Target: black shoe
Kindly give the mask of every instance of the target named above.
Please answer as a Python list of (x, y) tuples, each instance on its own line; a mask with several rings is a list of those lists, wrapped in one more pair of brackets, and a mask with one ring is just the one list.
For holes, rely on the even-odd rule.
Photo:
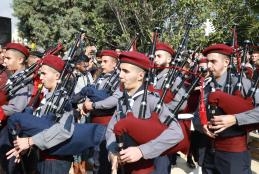
[(196, 165), (194, 163), (192, 159), (188, 159), (187, 162), (187, 166), (192, 169), (196, 168)]

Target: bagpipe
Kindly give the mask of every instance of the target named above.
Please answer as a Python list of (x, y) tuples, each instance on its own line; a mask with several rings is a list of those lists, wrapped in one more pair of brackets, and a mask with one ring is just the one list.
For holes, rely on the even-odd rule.
[[(93, 147), (97, 146), (104, 140), (104, 136), (106, 129), (105, 127), (100, 125), (87, 123), (88, 124), (81, 124), (75, 123), (74, 131), (72, 137), (65, 141), (51, 148), (44, 151), (49, 155), (58, 155), (62, 156), (71, 155), (76, 155), (81, 153), (87, 149)], [(9, 131), (16, 130), (17, 134), (22, 137), (30, 137), (39, 133), (44, 130), (49, 128), (56, 123), (55, 115), (50, 113), (41, 117), (35, 117), (34, 115), (26, 113), (16, 113), (9, 118), (7, 123)]]
[[(142, 100), (138, 117), (135, 117), (132, 112), (127, 112), (126, 118), (120, 119), (115, 125), (113, 130), (117, 138), (117, 142), (121, 145), (124, 143), (119, 141), (124, 139), (124, 136), (131, 137), (138, 145), (146, 143), (151, 140), (159, 136), (164, 130), (168, 128), (172, 121), (176, 119), (176, 115), (177, 115), (182, 105), (186, 100), (191, 92), (194, 88), (203, 78), (197, 74), (193, 74), (194, 78), (193, 82), (188, 89), (185, 95), (183, 95), (180, 101), (177, 105), (172, 111), (172, 116), (168, 116), (162, 124), (159, 119), (159, 115), (161, 111), (164, 99), (167, 93), (171, 88), (173, 84), (173, 80), (177, 77), (173, 76), (179, 73), (176, 72), (183, 69), (180, 67), (173, 67), (176, 69), (171, 69), (169, 74), (163, 83), (165, 89), (162, 94), (156, 106), (149, 119), (145, 119), (145, 115), (147, 104), (147, 87), (145, 86), (149, 84), (148, 79), (149, 81), (149, 73), (147, 73), (147, 77), (145, 83), (143, 98)], [(184, 139), (177, 144), (176, 146), (172, 147), (162, 154), (172, 154), (181, 151), (185, 153), (188, 151), (190, 142), (187, 129), (189, 129), (190, 125), (186, 125), (184, 121), (179, 121), (182, 131), (184, 135)], [(187, 36), (186, 33), (188, 33), (190, 28), (188, 26), (182, 42), (183, 44), (185, 41)], [(180, 55), (181, 49), (178, 49), (176, 55)], [(155, 39), (153, 42), (153, 48), (155, 45)], [(178, 65), (183, 66), (183, 62)], [(179, 47), (183, 47), (182, 43)]]
[[(186, 93), (182, 98), (176, 107), (172, 112), (172, 116), (168, 116), (164, 122), (163, 124), (159, 119), (159, 114), (161, 110), (161, 106), (163, 102), (163, 97), (161, 97), (156, 106), (155, 111), (151, 113), (151, 118), (147, 119), (140, 119), (135, 117), (132, 112), (128, 112), (126, 117), (125, 119), (121, 119), (114, 127), (114, 133), (119, 137), (124, 135), (122, 134), (126, 134), (128, 135), (138, 144), (143, 144), (159, 136), (171, 123), (175, 118), (180, 109), (182, 104), (185, 102), (188, 97), (190, 93), (198, 83), (200, 79), (197, 77)], [(166, 151), (164, 154), (172, 154), (181, 151), (186, 154), (189, 148), (189, 141), (188, 134), (187, 130), (189, 125), (184, 125), (186, 124), (182, 121), (178, 121), (182, 129), (184, 135), (184, 139), (175, 146)]]
[[(107, 98), (113, 94), (120, 84), (119, 75), (120, 71), (119, 70), (120, 63), (118, 62), (116, 66), (112, 72), (103, 86), (103, 89), (98, 89), (97, 90), (96, 85), (88, 85), (85, 87), (78, 93), (73, 96), (71, 102), (74, 108), (75, 107), (76, 108), (78, 103), (82, 103), (87, 98), (88, 98), (93, 102), (97, 102), (103, 100)], [(94, 115), (112, 115), (114, 111), (114, 108), (104, 111), (100, 110), (93, 111), (94, 113)], [(130, 50), (133, 45), (137, 40), (139, 36), (139, 34), (137, 33), (130, 43), (128, 47), (127, 45), (127, 50)]]
[(88, 98), (93, 102), (97, 102), (105, 99), (113, 94), (117, 88), (119, 84), (119, 73), (118, 68), (115, 68), (115, 69), (111, 74), (108, 79), (105, 83), (103, 89), (98, 89), (97, 90), (96, 85), (88, 85), (81, 89), (81, 91), (73, 96), (72, 99), (72, 103), (75, 107), (78, 103), (82, 103), (87, 98)]
[[(53, 93), (47, 101), (46, 106), (44, 113), (41, 117), (37, 117), (31, 113), (18, 113), (11, 116), (8, 120), (8, 127), (10, 131), (15, 130), (19, 136), (32, 136), (44, 130), (49, 128), (58, 122), (62, 117), (65, 112), (72, 112), (72, 108), (70, 104), (70, 96), (74, 90), (75, 85), (77, 81), (73, 74), (73, 68), (74, 66), (70, 63), (72, 60), (82, 33), (82, 31), (78, 34), (76, 39), (69, 54), (69, 59), (66, 61), (64, 70), (61, 72), (60, 79)], [(104, 126), (95, 124), (79, 124), (75, 123), (74, 129), (72, 137), (64, 142), (57, 145), (47, 150), (46, 149), (47, 154), (52, 155), (72, 155), (79, 154), (88, 148), (96, 146), (100, 144), (103, 140), (106, 129)], [(73, 124), (73, 117), (69, 116), (67, 123), (69, 124)]]
[(49, 49), (44, 52), (43, 57), (47, 56), (48, 55), (55, 55), (63, 49), (63, 44), (61, 42), (57, 42), (59, 43), (54, 47), (49, 48)]
[(33, 75), (35, 71), (36, 71), (40, 68), (41, 64), (41, 61), (40, 61), (31, 65), (31, 66), (24, 70), (14, 76), (10, 77), (6, 84), (4, 84), (0, 86), (0, 93), (1, 97), (0, 101), (0, 105), (4, 105), (4, 104), (8, 103), (8, 101), (16, 92), (30, 83), (31, 83), (35, 75)]
[[(233, 75), (231, 75), (232, 69), (233, 66), (229, 65), (227, 72), (226, 84), (222, 92), (220, 89), (214, 77), (213, 81), (216, 88), (212, 88), (212, 92), (209, 94), (208, 99), (209, 109), (208, 120), (210, 120), (213, 116), (230, 114), (231, 115), (241, 113), (250, 110), (254, 108), (254, 104), (253, 99), (255, 95), (256, 87), (257, 89), (258, 80), (252, 86), (247, 94), (243, 86), (243, 82), (244, 78), (243, 77), (245, 69), (245, 64), (249, 43), (250, 42), (246, 41), (241, 62), (240, 72), (239, 72), (235, 86), (233, 87)], [(246, 130), (251, 130), (251, 126), (250, 128), (241, 127), (236, 125), (234, 125), (223, 131), (224, 132), (219, 133), (219, 137), (228, 137), (241, 136), (246, 134)], [(232, 59), (232, 57), (229, 58)]]
[[(0, 96), (1, 94), (0, 101), (0, 106), (7, 103), (10, 97), (11, 97), (20, 89), (24, 87), (33, 81), (36, 83), (34, 88), (39, 88), (37, 87), (40, 83), (40, 81), (38, 71), (41, 66), (42, 62), (42, 60), (41, 60), (37, 62), (36, 62), (18, 74), (9, 78), (9, 80), (7, 83), (0, 86)], [(57, 47), (49, 49), (50, 50), (45, 51), (44, 56), (51, 54), (55, 54), (59, 52), (63, 47), (63, 46), (60, 42), (57, 46)], [(37, 90), (34, 90), (32, 95), (32, 99), (34, 97)], [(8, 68), (6, 67), (2, 70), (4, 71)]]

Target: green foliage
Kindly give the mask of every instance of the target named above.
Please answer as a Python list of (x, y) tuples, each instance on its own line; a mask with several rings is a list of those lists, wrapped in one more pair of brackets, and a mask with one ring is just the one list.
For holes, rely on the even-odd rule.
[[(72, 42), (75, 34), (80, 28), (85, 28), (87, 35), (97, 38), (95, 44), (100, 48), (118, 48), (125, 49), (136, 33), (140, 33), (140, 38), (138, 44), (141, 51), (147, 51), (147, 47), (151, 40), (151, 34), (154, 27), (158, 26), (162, 28), (160, 40), (170, 43), (174, 48), (178, 47), (185, 30), (186, 23), (189, 19), (193, 26), (189, 38), (189, 47), (193, 48), (199, 45), (203, 47), (216, 42), (223, 42), (232, 38), (231, 29), (236, 23), (240, 40), (249, 39), (258, 42), (258, 38), (259, 24), (258, 20), (259, 16), (258, 9), (259, 5), (257, 0), (194, 0), (103, 0), (13, 0), (14, 14), (20, 19), (19, 28), (21, 36), (44, 47), (48, 47), (56, 43), (60, 40), (67, 40)], [(208, 37), (204, 37), (204, 30), (202, 27), (206, 19), (211, 19), (217, 31)]]

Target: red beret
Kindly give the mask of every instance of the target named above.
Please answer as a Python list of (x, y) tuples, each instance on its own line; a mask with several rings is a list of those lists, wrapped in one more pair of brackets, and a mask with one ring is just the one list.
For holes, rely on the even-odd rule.
[(10, 49), (14, 49), (20, 52), (26, 56), (27, 58), (29, 55), (29, 50), (24, 46), (18, 43), (8, 43), (6, 46), (6, 50)]
[(216, 44), (212, 45), (208, 47), (202, 52), (204, 56), (206, 56), (210, 53), (218, 53), (223, 54), (229, 56), (233, 54), (234, 52), (233, 48), (224, 44)]
[(43, 58), (43, 60), (42, 64), (45, 65), (49, 66), (58, 71), (58, 72), (62, 72), (64, 68), (65, 64), (65, 63), (62, 59), (57, 56), (53, 55), (47, 55), (47, 56)]
[(156, 46), (156, 50), (162, 50), (167, 52), (171, 54), (172, 55), (176, 54), (175, 53), (175, 51), (167, 44), (163, 43), (159, 42), (161, 43), (157, 43)]
[(141, 68), (145, 70), (148, 70), (151, 64), (149, 63), (151, 63), (148, 58), (148, 57), (144, 56), (146, 55), (135, 51), (128, 51), (126, 52), (122, 52), (119, 56), (119, 60), (120, 58), (121, 63), (127, 63), (132, 64)]
[(198, 63), (208, 63), (208, 62), (207, 58), (203, 57), (204, 58), (199, 59)]
[(116, 51), (112, 50), (103, 50), (102, 52), (101, 50), (100, 57), (105, 56), (110, 56), (114, 58), (118, 58), (118, 55)]

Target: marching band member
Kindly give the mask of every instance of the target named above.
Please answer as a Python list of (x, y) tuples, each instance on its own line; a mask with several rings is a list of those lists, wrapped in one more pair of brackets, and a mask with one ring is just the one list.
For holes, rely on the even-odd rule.
[[(18, 137), (14, 142), (15, 148), (11, 149), (7, 154), (7, 160), (16, 155), (16, 161), (19, 162), (19, 154), (35, 145), (37, 147), (41, 150), (45, 150), (50, 148), (67, 140), (72, 136), (74, 128), (73, 115), (69, 112), (65, 112), (62, 116), (60, 120), (54, 124), (49, 128), (42, 131), (31, 137), (22, 138)], [(53, 55), (47, 55), (43, 60), (43, 64), (41, 68), (41, 75), (40, 77), (45, 88), (48, 90), (41, 102), (40, 106), (34, 111), (34, 115), (37, 117), (47, 116), (43, 114), (45, 110), (47, 101), (54, 91), (60, 77), (60, 73), (62, 72), (64, 68), (65, 62), (58, 57)], [(40, 156), (40, 159), (37, 165), (38, 172), (41, 174), (61, 174), (68, 173), (71, 166), (72, 158), (69, 156), (50, 156), (42, 152)]]
[[(19, 73), (26, 68), (26, 67), (25, 63), (28, 56), (29, 56), (29, 52), (27, 48), (20, 44), (14, 43), (10, 43), (6, 45), (6, 50), (4, 62), (5, 65), (9, 71), (13, 72), (12, 76), (10, 78), (17, 76), (19, 76)], [(17, 112), (22, 112), (28, 104), (29, 101), (31, 96), (32, 88), (33, 90), (32, 84), (28, 84), (20, 89), (9, 99), (8, 104), (1, 106), (0, 107), (0, 121), (7, 119), (5, 118)]]
[[(140, 107), (141, 100), (143, 96), (143, 81), (145, 77), (146, 71), (149, 67), (150, 63), (147, 57), (143, 54), (134, 51), (132, 52), (126, 52), (122, 53), (119, 57), (121, 62), (120, 67), (121, 71), (120, 76), (121, 83), (123, 84), (129, 99), (130, 100), (126, 101), (125, 96), (120, 99), (116, 111), (108, 125), (107, 131), (106, 133), (107, 147), (109, 151), (109, 158), (112, 163), (112, 168), (115, 173), (116, 171), (116, 167), (118, 164), (118, 158), (121, 163), (125, 163), (129, 166), (127, 173), (135, 172), (144, 173), (151, 173), (154, 169), (145, 165), (141, 166), (143, 162), (140, 158), (148, 159), (152, 159), (158, 157), (162, 153), (168, 149), (176, 144), (183, 139), (183, 135), (181, 129), (176, 120), (175, 119), (166, 130), (159, 136), (155, 139), (145, 144), (137, 146), (132, 146), (120, 151), (118, 156), (116, 140), (113, 131), (114, 126), (121, 118), (125, 117), (126, 113), (126, 106), (125, 102), (129, 103), (130, 111), (131, 109), (134, 115), (138, 115)], [(152, 93), (148, 93), (147, 100), (148, 101), (147, 106), (146, 118), (150, 117), (156, 105), (159, 98)], [(163, 105), (161, 114), (159, 116), (160, 122), (164, 121), (167, 116), (171, 114), (167, 107)], [(139, 164), (138, 168), (134, 168), (134, 165), (138, 165)], [(129, 165), (133, 163), (133, 166)]]
[[(96, 89), (101, 90), (105, 89), (111, 94), (110, 96), (100, 101), (93, 101), (87, 100), (84, 102), (83, 109), (86, 113), (90, 111), (91, 122), (94, 123), (101, 124), (106, 126), (109, 122), (111, 118), (117, 104), (118, 100), (121, 96), (122, 95), (119, 89), (119, 79), (115, 80), (114, 80), (115, 76), (111, 77), (112, 74), (116, 74), (118, 70), (116, 68), (118, 61), (118, 55), (115, 51), (111, 50), (103, 50), (101, 53), (101, 65), (102, 73), (100, 77), (96, 79), (95, 83)], [(110, 163), (108, 161), (108, 153), (105, 147), (106, 142), (104, 140), (103, 142), (100, 146), (100, 152), (99, 156), (100, 166), (98, 170), (98, 174), (108, 174), (111, 169)], [(110, 85), (115, 85), (115, 88), (113, 92), (112, 89), (106, 89), (106, 88), (111, 81), (113, 81), (118, 84), (116, 88), (116, 84), (112, 84)]]
[[(157, 67), (161, 67), (157, 70), (158, 73), (156, 77), (155, 86), (154, 84), (155, 89), (161, 89), (162, 85), (169, 70), (170, 63), (172, 60), (175, 53), (175, 52), (168, 44), (160, 42), (159, 41), (156, 45), (156, 50), (155, 54), (154, 63)], [(176, 155), (174, 154), (169, 156), (162, 156), (155, 159), (154, 162), (156, 171), (154, 172), (158, 173), (162, 173), (166, 174), (167, 173), (171, 173), (171, 163), (175, 163), (176, 159)], [(166, 105), (171, 109), (175, 108), (174, 107), (178, 102), (175, 100), (180, 100), (179, 94), (177, 94), (176, 98), (172, 98), (170, 103)], [(181, 79), (178, 77), (171, 90), (175, 89), (175, 88), (179, 83)], [(169, 162), (169, 158), (171, 159)]]
[[(209, 126), (211, 123), (208, 123), (209, 125), (203, 125), (202, 128), (204, 134), (208, 136), (203, 136), (203, 143), (200, 143), (199, 156), (199, 163), (202, 167), (202, 173), (207, 174), (218, 173), (223, 174), (227, 173), (231, 174), (246, 173), (251, 173), (250, 165), (251, 163), (249, 154), (247, 148), (246, 137), (246, 133), (242, 131), (238, 134), (229, 135), (225, 137), (223, 137), (212, 131)], [(216, 44), (210, 46), (203, 51), (203, 53), (207, 58), (208, 64), (208, 68), (211, 74), (215, 77), (215, 81), (213, 81), (205, 87), (205, 97), (210, 100), (211, 90), (213, 86), (220, 88), (222, 91), (226, 85), (227, 81), (227, 71), (230, 61), (230, 57), (233, 53), (233, 49), (227, 45), (221, 44)], [(251, 85), (251, 82), (244, 78), (242, 80), (243, 84), (243, 88), (246, 94)], [(231, 82), (232, 80), (231, 86), (232, 92), (237, 82), (237, 78), (232, 77)], [(194, 122), (197, 129), (199, 129), (199, 126), (197, 126), (197, 119), (199, 119), (196, 112)], [(228, 107), (233, 107), (230, 102)], [(243, 93), (243, 91), (240, 92)]]

